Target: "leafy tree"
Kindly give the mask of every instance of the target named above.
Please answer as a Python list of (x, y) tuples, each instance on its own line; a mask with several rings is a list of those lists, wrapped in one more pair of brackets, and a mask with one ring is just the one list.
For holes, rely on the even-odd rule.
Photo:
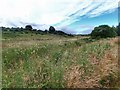
[(25, 28), (26, 30), (30, 30), (31, 31), (32, 30), (32, 26), (30, 25), (26, 25)]
[(37, 29), (33, 29), (34, 32), (38, 30)]
[(49, 31), (49, 33), (55, 33), (55, 28), (52, 26), (50, 26)]
[(66, 33), (62, 31), (56, 31), (56, 34), (61, 35), (66, 35)]
[(48, 30), (43, 31), (46, 33), (48, 33)]
[(118, 29), (118, 34), (120, 37), (120, 24), (119, 22)]
[(119, 24), (116, 28), (116, 32), (119, 37), (120, 35), (120, 22)]
[(99, 26), (94, 28), (94, 29), (91, 33), (91, 37), (94, 38), (102, 38), (113, 37), (117, 36), (117, 34), (113, 28), (107, 25), (101, 25)]

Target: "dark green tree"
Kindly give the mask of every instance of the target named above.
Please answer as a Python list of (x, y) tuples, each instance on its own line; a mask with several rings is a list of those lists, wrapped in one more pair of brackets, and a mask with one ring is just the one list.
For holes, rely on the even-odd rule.
[(26, 30), (30, 30), (31, 31), (32, 30), (32, 26), (30, 25), (26, 25), (25, 28)]
[(49, 31), (49, 33), (55, 33), (55, 28), (52, 26), (50, 26)]
[(48, 33), (48, 30), (44, 29), (46, 30), (43, 32)]
[(120, 36), (120, 22), (119, 24), (116, 28), (117, 35)]
[(91, 33), (91, 37), (94, 38), (102, 38), (113, 37), (117, 36), (117, 34), (115, 30), (116, 29), (114, 29), (111, 27), (107, 25), (101, 25), (99, 26), (94, 28), (94, 29)]

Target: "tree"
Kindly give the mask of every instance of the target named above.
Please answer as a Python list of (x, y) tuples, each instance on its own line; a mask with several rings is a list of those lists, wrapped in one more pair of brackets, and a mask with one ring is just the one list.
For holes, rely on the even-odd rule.
[(55, 33), (55, 28), (52, 26), (50, 26), (49, 31), (49, 33)]
[(30, 25), (26, 25), (25, 28), (26, 30), (30, 30), (31, 31), (32, 30), (32, 26)]
[(48, 30), (44, 29), (46, 30), (43, 32), (48, 33)]
[(118, 34), (120, 37), (120, 23), (119, 21), (118, 30)]
[(116, 28), (116, 32), (119, 37), (120, 35), (120, 22), (119, 24)]
[(91, 33), (91, 37), (94, 38), (102, 38), (113, 37), (117, 36), (117, 34), (115, 30), (111, 27), (107, 25), (101, 25), (99, 26), (94, 28), (94, 29)]

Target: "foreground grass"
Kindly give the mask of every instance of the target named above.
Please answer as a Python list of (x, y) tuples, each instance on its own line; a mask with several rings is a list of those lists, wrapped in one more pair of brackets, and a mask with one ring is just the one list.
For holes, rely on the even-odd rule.
[[(42, 41), (40, 40), (36, 41), (39, 37), (34, 36), (29, 39), (26, 40), (29, 44), (33, 38), (34, 39), (33, 43), (26, 46), (23, 42), (23, 39), (25, 42), (26, 38), (25, 37), (17, 38), (12, 38), (9, 42), (6, 38), (3, 42), (3, 46), (5, 45), (5, 47), (3, 47), (2, 57), (3, 57), (3, 77), (2, 84), (3, 82), (3, 87), (15, 87), (15, 88), (19, 87), (38, 88), (36, 87), (45, 88), (54, 88), (75, 87), (83, 88), (88, 87), (119, 87), (117, 79), (117, 50), (117, 46), (116, 42), (117, 42), (116, 38), (111, 39), (97, 40), (93, 40), (89, 38), (77, 38), (73, 37), (73, 38), (64, 37), (52, 36), (44, 36), (43, 34), (43, 40)], [(21, 42), (19, 47), (17, 47), (17, 41)], [(48, 41), (44, 40), (45, 37)], [(12, 46), (8, 45), (12, 43)], [(113, 80), (114, 82), (116, 84), (113, 84)], [(104, 78), (108, 77), (108, 79)]]

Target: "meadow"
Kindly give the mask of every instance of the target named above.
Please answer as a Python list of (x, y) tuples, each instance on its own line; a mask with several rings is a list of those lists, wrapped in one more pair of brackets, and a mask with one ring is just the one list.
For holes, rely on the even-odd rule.
[(92, 39), (88, 36), (74, 36), (72, 37), (59, 35), (49, 34), (43, 34), (27, 33), (22, 33), (7, 31), (8, 32), (3, 32), (2, 39), (2, 86), (5, 88), (20, 88), (18, 87), (25, 88), (76, 88), (80, 88), (111, 87), (120, 87), (120, 82), (118, 78), (118, 46), (120, 42), (118, 41), (118, 37), (113, 38), (109, 38), (96, 40), (97, 39)]

